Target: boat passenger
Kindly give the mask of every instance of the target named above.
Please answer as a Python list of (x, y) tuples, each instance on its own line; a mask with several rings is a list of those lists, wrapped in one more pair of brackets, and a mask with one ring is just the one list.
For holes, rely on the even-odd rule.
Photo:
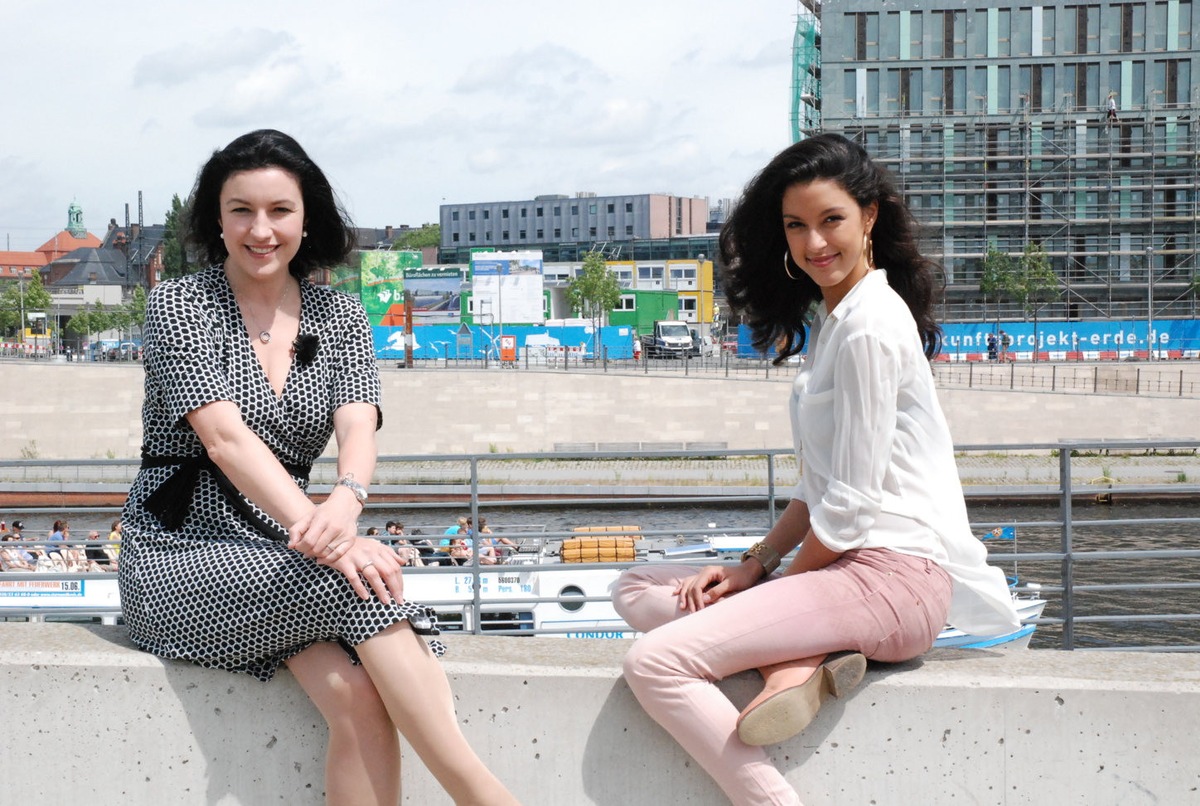
[[(403, 598), (402, 566), (394, 551), (379, 540), (358, 536), (357, 525), (375, 466), (381, 390), (368, 319), (359, 300), (308, 281), (312, 271), (339, 266), (356, 246), (356, 236), (323, 173), (294, 139), (276, 130), (246, 133), (212, 155), (199, 173), (186, 220), (187, 243), (211, 267), (155, 286), (148, 299), (144, 331), (143, 461), (125, 505), (119, 578), (122, 606), (131, 637), (142, 650), (268, 680), (285, 663), (329, 725), (324, 797), (331, 803), (397, 803), (401, 800), (399, 729), (456, 803), (512, 804), (517, 802), (469, 746), (457, 723), (448, 679), (436, 657), (443, 649), (418, 637), (438, 632), (432, 609)], [(319, 505), (307, 495), (309, 469), (333, 435), (338, 441), (338, 481)]]
[[(939, 348), (940, 331), (933, 318), (934, 264), (918, 252), (912, 219), (888, 175), (857, 144), (834, 133), (805, 139), (778, 154), (749, 184), (719, 238), (727, 296), (752, 329), (754, 345), (763, 351), (783, 339), (776, 365), (809, 349), (792, 389), (790, 410), (795, 447), (804, 472), (784, 513), (762, 541), (749, 548), (738, 565), (684, 569), (672, 564), (645, 564), (622, 574), (613, 593), (616, 610), (642, 635), (625, 658), (625, 678), (647, 712), (672, 734), (736, 804), (800, 804), (800, 798), (762, 749), (803, 731), (827, 697), (845, 697), (863, 678), (867, 660), (906, 661), (929, 649), (946, 622), (980, 635), (1006, 633), (1019, 624), (1002, 572), (986, 564), (986, 550), (970, 531), (948, 427), (937, 400), (929, 361)], [(753, 667), (763, 672), (764, 690), (740, 713), (713, 682)], [(775, 573), (783, 557), (799, 547), (783, 573)]]

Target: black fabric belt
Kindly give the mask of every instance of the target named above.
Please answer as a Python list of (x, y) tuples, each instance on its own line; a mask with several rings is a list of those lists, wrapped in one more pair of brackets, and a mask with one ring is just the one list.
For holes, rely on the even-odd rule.
[[(145, 509), (155, 515), (168, 530), (175, 531), (180, 529), (190, 510), (200, 471), (205, 469), (213, 476), (226, 499), (253, 527), (267, 538), (287, 542), (288, 534), (276, 524), (268, 522), (249, 503), (228, 478), (204, 451), (195, 456), (151, 456), (142, 448), (141, 468), (179, 466), (142, 502)], [(308, 481), (312, 465), (297, 465), (281, 463), (290, 475)]]

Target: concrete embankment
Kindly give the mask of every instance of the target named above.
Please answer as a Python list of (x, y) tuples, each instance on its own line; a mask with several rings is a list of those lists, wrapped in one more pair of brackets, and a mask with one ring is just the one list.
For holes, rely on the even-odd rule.
[[(831, 702), (804, 734), (771, 749), (772, 757), (809, 806), (844, 804), (986, 804), (1085, 803), (1091, 806), (1195, 802), (1200, 795), (1200, 769), (1191, 757), (1195, 713), (1200, 712), (1200, 654), (938, 650), (909, 665), (871, 665), (864, 687), (848, 700)], [(88, 802), (101, 806), (288, 803), (323, 804), (324, 724), (288, 672), (269, 682), (154, 658), (130, 647), (123, 628), (53, 624), (0, 624), (0, 680), (10, 696), (0, 699), (7, 751), (0, 756), (4, 803)], [(672, 803), (706, 806), (727, 803), (709, 779), (640, 709), (620, 676), (620, 660), (630, 642), (452, 636), (446, 661), (459, 718), (473, 746), (525, 804), (631, 806)], [(450, 803), (407, 747), (403, 787), (406, 803)], [(745, 672), (720, 684), (736, 705), (744, 705), (758, 691), (758, 675)], [(67, 753), (71, 764), (46, 765)]]
[[(763, 377), (507, 370), (398, 369), (384, 367), (384, 425), (378, 436), (380, 453), (396, 455), (550, 451), (562, 446), (644, 445), (723, 446), (732, 449), (778, 448), (791, 442), (785, 404), (790, 390), (785, 371)], [(141, 441), (142, 368), (135, 364), (76, 364), (12, 361), (0, 363), (0, 458), (84, 459), (138, 457)], [(945, 388), (940, 393), (956, 444), (1011, 444), (1073, 439), (1200, 438), (1196, 399), (1185, 398)]]

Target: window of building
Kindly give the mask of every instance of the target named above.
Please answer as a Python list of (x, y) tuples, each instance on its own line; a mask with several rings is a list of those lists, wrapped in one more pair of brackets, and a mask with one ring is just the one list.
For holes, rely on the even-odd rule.
[(502, 230), (502, 240), (506, 240), (505, 241), (509, 240), (509, 232), (508, 230), (504, 230), (503, 232)]
[(909, 25), (909, 39), (907, 56), (902, 54), (902, 58), (922, 59), (924, 52), (924, 22), (926, 16), (924, 12), (915, 10), (908, 13)]
[(456, 210), (451, 212), (451, 220), (456, 222), (459, 221), (459, 211)]
[[(1042, 41), (1041, 49), (1033, 55), (1052, 55), (1061, 51), (1056, 48), (1055, 8), (1051, 6), (1041, 7), (1042, 18), (1040, 27)], [(1034, 14), (1038, 14), (1038, 8), (1034, 6)], [(1035, 18), (1035, 32), (1039, 29)]]
[(572, 204), (570, 207), (570, 214), (573, 216), (578, 215), (579, 211), (579, 206), (576, 204)]
[(1012, 12), (1008, 9), (1001, 8), (996, 10), (996, 27), (993, 35), (995, 54), (1000, 57), (1007, 57), (1012, 55), (1012, 32), (1011, 28), (1012, 22)]
[(589, 229), (589, 237), (595, 238), (597, 233), (597, 227), (591, 226)]
[(628, 237), (633, 235), (633, 225), (625, 225), (625, 233)]
[(525, 208), (521, 208), (520, 211), (520, 217), (524, 219), (528, 217), (528, 210)]
[(609, 214), (614, 214), (615, 210), (615, 203), (609, 201), (606, 206), (606, 212)]
[(689, 314), (693, 316), (697, 313), (697, 298), (688, 296), (686, 297), (680, 297), (678, 300), (680, 313), (685, 315), (685, 319)]
[(636, 311), (636, 295), (621, 295), (614, 310), (619, 311)]
[(553, 208), (553, 216), (561, 216), (561, 206), (556, 204)]
[(579, 230), (576, 226), (571, 229), (571, 237), (577, 239), (579, 236)]
[(468, 240), (472, 242), (476, 240), (476, 233), (472, 232), (468, 234)]
[(501, 211), (501, 216), (503, 219), (507, 219), (511, 216), (509, 216), (510, 211), (506, 208)]
[[(946, 113), (960, 112), (965, 111), (966, 91), (965, 68), (955, 68), (948, 67), (934, 69), (935, 78), (940, 81), (941, 96), (931, 96), (931, 100), (934, 101), (935, 111)], [(936, 74), (940, 72), (940, 77)]]
[(553, 231), (554, 235), (553, 238), (557, 239), (561, 238), (561, 228), (556, 227)]
[[(1153, 86), (1162, 88), (1162, 95), (1158, 99), (1157, 103), (1172, 105), (1188, 101), (1186, 89), (1190, 87), (1190, 61), (1173, 59), (1155, 62)], [(1180, 91), (1181, 87), (1186, 88), (1181, 97)], [(1153, 97), (1150, 105), (1156, 105)]]
[[(895, 108), (902, 112), (919, 111), (921, 107), (922, 91), (922, 70), (913, 68), (901, 68), (896, 71), (888, 71), (895, 73)], [(889, 76), (889, 82), (893, 78)], [(893, 99), (889, 97), (889, 103)]]
[(695, 265), (671, 265), (669, 273), (671, 284), (671, 288), (680, 289), (690, 289), (696, 287), (697, 269)]
[(661, 288), (664, 274), (664, 265), (639, 265), (637, 268), (639, 286), (646, 287), (654, 287)]
[(544, 239), (544, 229), (540, 228), (536, 230), (536, 237), (539, 241)]
[(486, 209), (485, 208), (482, 212), (482, 216), (483, 220), (489, 220), (490, 218), (490, 210)]
[(931, 55), (935, 58), (953, 58), (966, 56), (966, 16), (964, 10), (946, 10), (932, 13), (941, 15), (941, 25), (934, 31), (929, 32), (936, 37)]
[(872, 12), (862, 12), (846, 15), (854, 17), (855, 41), (855, 59), (861, 61), (871, 59), (878, 59), (880, 55), (879, 40), (879, 14)]
[(460, 238), (460, 234), (456, 232), (452, 234), (452, 242), (456, 242), (455, 243), (459, 242)]
[(611, 238), (615, 236), (615, 226), (607, 226), (607, 237)]
[(1033, 25), (1033, 8), (1026, 7), (1015, 10), (1016, 16), (1012, 25), (1012, 55), (1021, 56), (1028, 56), (1032, 54)]
[(593, 202), (589, 204), (589, 214), (594, 215), (597, 213), (597, 203)]
[(535, 210), (536, 217), (543, 218), (544, 210), (543, 206), (537, 206)]
[(625, 213), (633, 213), (633, 204), (631, 201), (625, 203)]
[(994, 42), (994, 33), (990, 28), (992, 16), (987, 9), (980, 9), (971, 11), (972, 19), (972, 24), (967, 27), (967, 55), (972, 58), (988, 58), (989, 45)]
[(468, 213), (468, 220), (472, 221), (476, 219), (476, 211), (474, 210), (469, 210)]
[(1193, 46), (1193, 42), (1191, 34), (1192, 28), (1192, 13), (1193, 3), (1184, 2), (1180, 2), (1178, 10), (1178, 39), (1176, 45), (1177, 49), (1182, 50), (1190, 50)]
[(527, 231), (522, 229), (519, 232), (518, 238), (523, 241), (527, 239)]

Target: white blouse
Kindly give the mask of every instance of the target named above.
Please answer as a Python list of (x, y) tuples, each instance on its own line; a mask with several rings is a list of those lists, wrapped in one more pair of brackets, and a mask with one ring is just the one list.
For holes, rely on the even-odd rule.
[(821, 302), (809, 336), (808, 356), (794, 383), (790, 407), (795, 450), (803, 472), (792, 496), (807, 503), (814, 535), (833, 552), (879, 547), (934, 560), (949, 573), (955, 584), (948, 622), (967, 632), (984, 635), (1006, 633), (1020, 624), (1002, 570), (986, 565), (987, 549), (971, 532), (948, 427), (936, 395), (932, 374), (914, 321), (904, 300), (888, 286), (885, 270), (870, 271), (830, 313)]

